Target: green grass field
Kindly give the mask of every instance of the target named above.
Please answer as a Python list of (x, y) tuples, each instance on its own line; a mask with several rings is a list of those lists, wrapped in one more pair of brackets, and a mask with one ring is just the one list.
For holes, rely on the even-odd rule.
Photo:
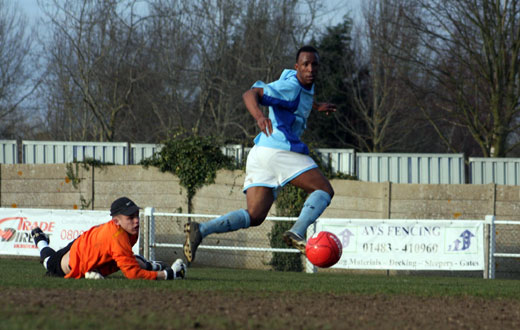
[(447, 277), (360, 275), (320, 273), (314, 274), (266, 271), (225, 269), (226, 268), (190, 268), (186, 281), (132, 281), (125, 279), (121, 273), (114, 274), (104, 281), (68, 280), (43, 276), (45, 271), (36, 259), (12, 259), (0, 258), (0, 288), (4, 290), (10, 288), (59, 289), (89, 290), (100, 289), (141, 290), (145, 289), (176, 291), (238, 291), (254, 293), (281, 292), (350, 294), (367, 294), (414, 295), (427, 297), (438, 296), (474, 296), (488, 298), (507, 298), (520, 300), (520, 282), (516, 280), (487, 280), (475, 278)]
[[(339, 323), (316, 317), (316, 313), (306, 313), (312, 306), (314, 297), (318, 297), (317, 305), (330, 298), (330, 307), (337, 302), (357, 300), (366, 302), (381, 296), (384, 301), (416, 301), (466, 299), (473, 301), (497, 301), (520, 305), (520, 282), (516, 280), (490, 280), (456, 277), (395, 276), (358, 275), (331, 273), (307, 274), (303, 273), (205, 268), (190, 268), (186, 281), (161, 281), (127, 280), (119, 272), (104, 280), (68, 280), (44, 276), (44, 269), (36, 259), (0, 258), (0, 294), (3, 298), (0, 313), (0, 329), (34, 329), (100, 328), (117, 329), (124, 327), (129, 328), (174, 329), (189, 328), (291, 328), (290, 317), (286, 320), (279, 309), (286, 308), (289, 314), (309, 314), (309, 319), (296, 328), (307, 327), (336, 328)], [(300, 297), (309, 305), (301, 311), (290, 309), (291, 302)], [(268, 301), (276, 313), (270, 315), (269, 306), (263, 306), (264, 301)], [(252, 310), (252, 314), (242, 317), (243, 312), (247, 314)], [(238, 313), (232, 312), (235, 306)]]

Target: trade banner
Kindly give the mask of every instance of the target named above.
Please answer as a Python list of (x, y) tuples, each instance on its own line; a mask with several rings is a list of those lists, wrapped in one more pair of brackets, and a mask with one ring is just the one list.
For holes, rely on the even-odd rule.
[[(112, 219), (108, 211), (83, 211), (69, 210), (35, 209), (0, 208), (0, 255), (39, 256), (39, 251), (34, 244), (30, 233), (34, 227), (39, 226), (50, 238), (50, 247), (56, 250), (61, 249), (84, 232), (95, 226), (108, 222)], [(133, 247), (134, 254), (138, 254), (139, 250), (139, 240)]]
[(484, 220), (399, 220), (389, 219), (385, 220), (365, 219), (319, 219), (316, 223), (315, 232), (326, 231), (334, 233), (339, 239), (343, 246), (341, 259), (332, 268), (359, 269), (412, 270), (433, 270), (468, 271), (481, 270), (485, 269), (484, 250)]

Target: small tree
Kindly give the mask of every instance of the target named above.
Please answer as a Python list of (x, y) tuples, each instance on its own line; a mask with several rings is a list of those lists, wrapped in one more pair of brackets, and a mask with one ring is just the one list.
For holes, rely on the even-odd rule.
[(180, 183), (187, 191), (188, 213), (192, 213), (192, 200), (198, 190), (206, 184), (210, 184), (215, 182), (216, 172), (220, 169), (225, 168), (232, 169), (234, 165), (232, 158), (224, 155), (222, 153), (214, 138), (210, 136), (204, 137), (193, 135), (181, 137), (182, 132), (172, 136), (167, 140), (163, 142), (163, 148), (151, 158), (141, 162), (145, 166), (153, 166), (157, 167), (163, 172), (170, 172), (176, 175), (180, 179)]

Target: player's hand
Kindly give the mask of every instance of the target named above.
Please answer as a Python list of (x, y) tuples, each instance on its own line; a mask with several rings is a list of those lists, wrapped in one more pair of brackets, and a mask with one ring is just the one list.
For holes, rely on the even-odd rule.
[(317, 110), (320, 112), (325, 112), (327, 116), (328, 115), (331, 113), (336, 112), (337, 108), (335, 104), (327, 103), (320, 103), (318, 104), (317, 105)]
[(257, 120), (257, 124), (262, 132), (268, 136), (269, 136), (272, 134), (273, 130), (272, 123), (270, 119), (264, 116), (262, 116)]

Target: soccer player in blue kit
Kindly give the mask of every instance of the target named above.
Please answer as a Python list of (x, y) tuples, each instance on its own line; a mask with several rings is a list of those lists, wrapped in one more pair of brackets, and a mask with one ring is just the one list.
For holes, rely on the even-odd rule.
[[(214, 233), (223, 233), (260, 225), (265, 219), (276, 197), (278, 189), (289, 183), (304, 190), (309, 195), (299, 216), (293, 227), (282, 235), (287, 245), (295, 248), (305, 255), (305, 234), (307, 229), (322, 213), (330, 203), (334, 193), (332, 186), (309, 155), (309, 148), (299, 139), (306, 126), (306, 121), (312, 109), (328, 114), (337, 110), (336, 106), (328, 103), (315, 103), (313, 99), (314, 93), (314, 82), (317, 77), (319, 65), (319, 54), (313, 46), (304, 46), (297, 51), (295, 70), (284, 69), (279, 79), (268, 84), (258, 81), (247, 91), (243, 94), (243, 100), (248, 110), (255, 120), (261, 131), (254, 140), (255, 144), (248, 156), (246, 166), (246, 176), (243, 190), (246, 194), (247, 209), (239, 209), (207, 222), (198, 223), (193, 221), (186, 223), (184, 229), (186, 238), (183, 249), (187, 262), (191, 263), (195, 258), (196, 250), (205, 237)], [(259, 105), (269, 106), (269, 114), (266, 118)]]

